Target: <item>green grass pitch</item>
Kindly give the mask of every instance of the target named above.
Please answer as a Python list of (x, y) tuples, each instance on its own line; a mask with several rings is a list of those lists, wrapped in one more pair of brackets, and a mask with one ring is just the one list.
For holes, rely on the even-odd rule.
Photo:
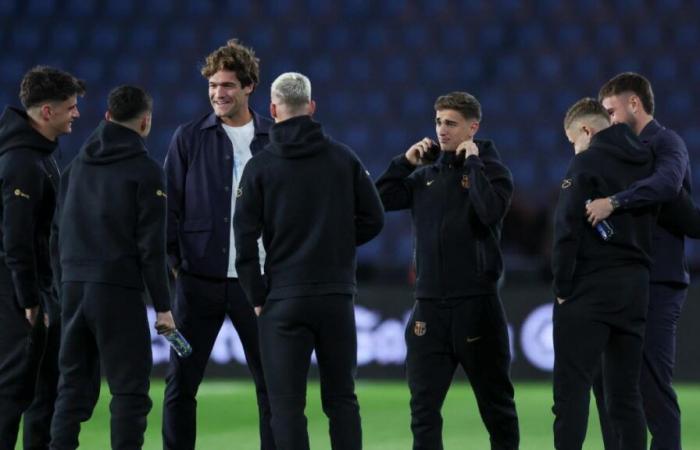
[[(197, 450), (255, 450), (259, 449), (256, 409), (252, 382), (220, 380), (203, 382), (198, 397), (198, 427)], [(364, 450), (407, 450), (411, 448), (411, 436), (409, 425), (408, 390), (404, 383), (399, 381), (384, 382), (360, 381), (357, 387), (362, 417)], [(489, 449), (488, 438), (479, 416), (469, 384), (455, 383), (449, 393), (443, 409), (444, 425), (444, 442), (446, 450), (469, 449)], [(521, 450), (540, 450), (553, 448), (552, 439), (551, 386), (547, 383), (521, 383), (516, 384), (516, 402), (520, 419)], [(697, 423), (700, 412), (700, 385), (684, 384), (677, 386), (683, 412), (683, 449), (688, 450), (700, 450), (700, 428)], [(98, 405), (91, 420), (84, 424), (80, 437), (81, 449), (109, 449), (109, 390), (104, 384)], [(312, 449), (330, 449), (327, 421), (321, 409), (318, 382), (309, 384), (307, 412)], [(151, 392), (154, 405), (149, 417), (144, 450), (161, 450), (161, 410), (164, 384), (159, 380), (153, 382)], [(590, 450), (602, 449), (596, 409), (592, 406), (587, 438), (583, 449)]]

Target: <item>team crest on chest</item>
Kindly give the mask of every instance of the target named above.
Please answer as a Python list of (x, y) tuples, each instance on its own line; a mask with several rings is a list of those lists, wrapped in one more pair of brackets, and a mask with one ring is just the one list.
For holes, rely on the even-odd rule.
[(427, 329), (426, 322), (418, 321), (416, 321), (414, 325), (414, 334), (417, 336), (421, 336), (425, 335)]
[(567, 189), (572, 186), (572, 179), (565, 179), (562, 181), (561, 188), (563, 189)]
[(461, 183), (462, 188), (467, 189), (471, 188), (470, 187), (470, 181), (468, 175), (467, 176), (466, 174), (462, 176)]

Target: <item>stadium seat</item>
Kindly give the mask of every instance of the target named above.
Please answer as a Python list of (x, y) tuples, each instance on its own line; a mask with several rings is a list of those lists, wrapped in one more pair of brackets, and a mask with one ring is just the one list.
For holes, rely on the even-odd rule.
[(663, 41), (662, 32), (656, 24), (650, 23), (646, 23), (641, 27), (644, 32), (634, 33), (636, 44), (639, 48), (656, 48), (660, 46)]
[(672, 56), (665, 55), (655, 59), (651, 72), (651, 77), (654, 81), (654, 83), (671, 82), (677, 78), (678, 66), (676, 59)]
[(0, 16), (6, 16), (8, 17), (15, 13), (16, 9), (16, 3), (18, 3), (14, 0), (0, 0)]
[(105, 5), (104, 10), (108, 17), (113, 18), (118, 18), (130, 16), (134, 11), (134, 7), (133, 0), (107, 0)]
[(76, 75), (80, 78), (85, 79), (88, 84), (99, 82), (99, 80), (103, 79), (104, 69), (104, 65), (101, 59), (87, 57), (79, 59), (75, 67)]
[[(173, 4), (173, 0), (149, 0), (149, 1), (142, 3), (147, 13), (153, 17), (161, 16), (171, 14), (176, 8)], [(239, 1), (244, 2), (244, 0)]]
[(567, 23), (568, 24), (561, 24), (558, 29), (556, 43), (559, 49), (568, 50), (577, 47), (582, 44), (583, 40), (584, 32), (583, 28), (579, 25)]
[(78, 46), (82, 43), (79, 35), (80, 33), (80, 28), (69, 26), (62, 24), (49, 31), (49, 42), (52, 48), (52, 52), (56, 52), (68, 54), (72, 54)]
[(105, 23), (96, 23), (93, 28), (91, 35), (93, 39), (90, 39), (91, 48), (99, 53), (102, 53), (112, 51), (116, 49), (120, 42), (120, 33), (116, 28)]
[(157, 49), (158, 41), (158, 34), (156, 29), (153, 25), (141, 24), (139, 25), (134, 25), (131, 29), (130, 33), (126, 36), (129, 42), (129, 50), (149, 55)]
[(42, 30), (41, 28), (29, 23), (18, 23), (13, 28), (12, 33), (8, 36), (12, 43), (12, 48), (20, 54), (21, 54), (39, 49), (42, 44)]
[(611, 24), (607, 24), (597, 27), (595, 41), (597, 48), (613, 48), (621, 45), (624, 43), (622, 30), (617, 25)]
[(522, 80), (525, 70), (522, 59), (516, 54), (510, 54), (508, 55), (504, 55), (496, 62), (496, 76), (498, 80), (507, 82), (510, 81)]
[(675, 41), (677, 46), (681, 47), (685, 47), (696, 48), (698, 43), (700, 40), (700, 31), (699, 27), (695, 24), (686, 24), (688, 23), (682, 25), (675, 29)]

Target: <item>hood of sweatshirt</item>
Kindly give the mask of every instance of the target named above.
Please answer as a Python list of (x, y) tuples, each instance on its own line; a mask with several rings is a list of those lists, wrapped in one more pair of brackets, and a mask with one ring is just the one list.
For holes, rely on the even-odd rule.
[(86, 164), (108, 164), (142, 155), (147, 153), (145, 143), (142, 137), (134, 131), (124, 126), (112, 122), (102, 121), (89, 137), (79, 152), (78, 158)]
[(607, 154), (625, 163), (638, 165), (648, 163), (653, 157), (651, 150), (646, 146), (642, 142), (626, 124), (616, 124), (595, 134), (591, 140), (589, 148), (603, 151)]
[(292, 118), (275, 124), (270, 128), (269, 135), (269, 143), (265, 150), (283, 158), (302, 158), (311, 156), (323, 150), (327, 146), (328, 140), (324, 134), (320, 124), (307, 115)]
[(7, 107), (0, 117), (0, 155), (10, 150), (17, 148), (26, 148), (50, 154), (56, 149), (58, 142), (49, 140), (42, 135), (31, 126), (27, 113), (20, 109), (12, 107)]

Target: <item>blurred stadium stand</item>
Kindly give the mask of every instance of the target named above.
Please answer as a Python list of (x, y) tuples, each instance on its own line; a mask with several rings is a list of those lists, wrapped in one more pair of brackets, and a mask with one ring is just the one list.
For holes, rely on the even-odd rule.
[[(418, 139), (434, 134), (432, 103), (437, 95), (455, 90), (468, 90), (481, 100), (485, 114), (479, 137), (493, 139), (515, 177), (516, 191), (503, 239), (510, 277), (547, 277), (552, 207), (572, 151), (561, 130), (563, 113), (577, 97), (595, 96), (600, 85), (619, 71), (637, 70), (651, 78), (657, 97), (657, 118), (685, 138), (692, 158), (696, 186), (700, 186), (700, 131), (698, 103), (700, 96), (700, 61), (698, 57), (700, 5), (699, 1), (583, 0), (560, 2), (552, 0), (445, 0), (426, 2), (405, 0), (328, 2), (320, 0), (148, 0), (0, 0), (0, 103), (17, 105), (18, 84), (24, 72), (35, 64), (55, 64), (87, 80), (88, 93), (79, 105), (82, 115), (72, 134), (61, 139), (60, 165), (67, 164), (102, 116), (109, 88), (122, 83), (137, 83), (148, 89), (155, 98), (154, 128), (148, 142), (153, 158), (163, 161), (174, 128), (209, 111), (205, 81), (198, 72), (205, 55), (232, 36), (255, 48), (261, 60), (262, 81), (252, 98), (254, 108), (266, 115), (270, 82), (281, 72), (293, 70), (310, 75), (318, 104), (317, 117), (328, 133), (353, 146), (375, 178), (391, 159)], [(379, 239), (361, 249), (362, 275), (380, 281), (384, 279), (404, 280), (412, 257), (412, 237), (408, 214), (391, 214)], [(691, 264), (700, 269), (700, 245), (688, 245)]]

